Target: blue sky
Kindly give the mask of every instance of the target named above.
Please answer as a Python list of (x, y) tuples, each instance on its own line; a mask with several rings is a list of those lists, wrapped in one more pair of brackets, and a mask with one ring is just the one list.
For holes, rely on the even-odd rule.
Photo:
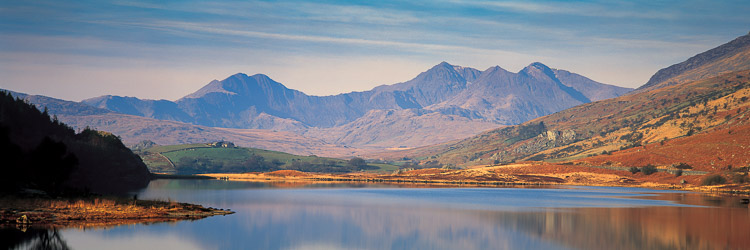
[(263, 73), (291, 88), (315, 95), (325, 95), (366, 90), (378, 85), (406, 81), (441, 61), (482, 70), (496, 65), (515, 72), (535, 61), (584, 75), (597, 81), (627, 87), (641, 86), (658, 70), (750, 32), (750, 5), (743, 1), (493, 1), (467, 0), (425, 1), (36, 1), (2, 0), (0, 8), (0, 88), (73, 100), (109, 94), (173, 100), (192, 92), (214, 79), (221, 79), (238, 72), (249, 74)]

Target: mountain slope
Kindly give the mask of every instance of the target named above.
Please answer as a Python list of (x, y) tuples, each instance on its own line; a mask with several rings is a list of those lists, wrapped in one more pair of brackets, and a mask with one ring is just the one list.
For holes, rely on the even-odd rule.
[(348, 124), (331, 128), (311, 128), (304, 135), (309, 137), (318, 138), (332, 143), (357, 147), (401, 148), (427, 145), (437, 142), (444, 142), (471, 136), (486, 130), (497, 128), (498, 124), (480, 120), (476, 120), (456, 115), (450, 115), (419, 109), (406, 109), (402, 110), (372, 110), (362, 117)]
[(581, 93), (592, 101), (597, 101), (621, 96), (631, 91), (633, 89), (599, 83), (583, 76), (563, 70), (553, 69), (552, 70), (555, 76), (563, 85), (570, 87)]
[(361, 149), (354, 149), (327, 143), (318, 139), (309, 138), (290, 132), (279, 132), (267, 130), (247, 129), (214, 128), (173, 121), (168, 121), (123, 114), (89, 106), (89, 105), (42, 96), (11, 92), (14, 97), (21, 98), (41, 109), (47, 108), (49, 113), (73, 128), (79, 130), (87, 127), (112, 133), (122, 138), (123, 142), (131, 145), (145, 140), (149, 140), (162, 145), (201, 143), (223, 140), (229, 140), (240, 146), (251, 147), (287, 152), (302, 155), (322, 155), (336, 157), (358, 155), (373, 151)]
[[(596, 83), (587, 78), (565, 71), (553, 71), (540, 63), (533, 64), (526, 69), (545, 69), (543, 73), (531, 75), (524, 71), (505, 77), (487, 77), (493, 75), (475, 69), (457, 66), (442, 62), (409, 81), (392, 85), (379, 86), (369, 91), (349, 93), (331, 96), (309, 96), (301, 92), (289, 89), (264, 75), (259, 74), (251, 76), (237, 74), (220, 81), (213, 81), (199, 90), (172, 103), (162, 100), (158, 101), (106, 96), (84, 100), (84, 103), (122, 113), (159, 119), (179, 121), (208, 126), (239, 128), (281, 129), (291, 131), (303, 130), (306, 126), (326, 128), (347, 124), (363, 116), (371, 110), (412, 109), (422, 109), (435, 104), (436, 109), (453, 109), (463, 106), (470, 108), (468, 113), (481, 114), (484, 120), (509, 124), (522, 122), (529, 119), (593, 100), (618, 96), (630, 89)], [(517, 104), (500, 110), (492, 110), (498, 107), (481, 105), (483, 101), (492, 102), (510, 96), (518, 96)], [(267, 115), (265, 122), (259, 122), (255, 119), (262, 114)], [(462, 105), (468, 101), (474, 101), (476, 105)], [(527, 100), (536, 96), (540, 93), (545, 97)], [(503, 70), (495, 66), (491, 71)], [(516, 113), (511, 115), (504, 115), (508, 112)], [(455, 115), (460, 115), (467, 112), (460, 112)]]
[(735, 71), (750, 69), (750, 33), (737, 38), (727, 43), (692, 57), (685, 61), (660, 70), (650, 78), (648, 82), (637, 89), (641, 91), (644, 90), (664, 87), (687, 82), (703, 79)]
[(446, 101), (427, 108), (434, 109), (459, 108), (477, 112), (481, 118), (503, 124), (516, 124), (590, 101), (586, 96), (574, 89), (563, 84), (555, 76), (551, 69), (540, 63), (534, 63), (525, 68), (518, 73), (511, 73), (497, 66), (485, 70), (475, 81), (471, 87)]
[[(609, 155), (612, 151), (627, 150), (639, 152), (655, 148), (654, 143), (664, 144), (675, 138), (690, 138), (698, 134), (732, 133), (735, 128), (739, 131), (750, 122), (750, 69), (723, 74), (710, 78), (667, 86), (659, 85), (619, 97), (581, 105), (517, 125), (491, 131), (461, 141), (384, 155), (388, 157), (427, 157), (438, 160), (442, 163), (465, 165), (487, 164), (531, 160), (567, 161), (602, 154)], [(726, 162), (726, 159), (717, 159), (718, 155), (726, 156), (724, 151), (735, 152), (731, 157), (743, 155), (736, 149), (750, 147), (745, 141), (738, 141), (740, 148), (709, 144), (710, 139), (693, 140), (681, 139), (687, 143), (696, 143), (701, 145), (684, 149), (692, 149), (670, 160), (670, 164), (677, 164), (680, 158), (689, 159), (703, 169), (708, 169), (718, 162)], [(740, 50), (733, 54), (723, 54), (721, 58), (743, 58), (746, 50)], [(726, 68), (712, 68), (706, 75), (716, 74), (733, 69), (733, 65)], [(707, 163), (697, 158), (711, 160)], [(664, 160), (653, 163), (665, 164)], [(622, 162), (634, 163), (620, 158)]]
[[(689, 137), (702, 132), (723, 129), (730, 129), (735, 126), (744, 126), (750, 122), (750, 71), (741, 71), (707, 79), (585, 104), (550, 115), (532, 120), (523, 124), (490, 131), (455, 143), (448, 143), (436, 146), (421, 148), (384, 156), (397, 158), (406, 157), (427, 157), (438, 160), (445, 164), (468, 165), (490, 164), (523, 160), (546, 160), (563, 161), (631, 148), (640, 149), (654, 147), (650, 144), (683, 137)], [(709, 157), (706, 152), (693, 152), (693, 154)], [(746, 148), (750, 145), (740, 145)]]

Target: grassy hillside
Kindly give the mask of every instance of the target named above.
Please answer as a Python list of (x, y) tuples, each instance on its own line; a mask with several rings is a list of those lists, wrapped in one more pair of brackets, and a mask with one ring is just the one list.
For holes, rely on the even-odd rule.
[(137, 151), (149, 168), (154, 172), (187, 174), (204, 173), (263, 172), (288, 169), (309, 172), (338, 172), (371, 171), (393, 171), (398, 167), (386, 164), (363, 164), (341, 159), (313, 156), (301, 156), (275, 151), (252, 148), (234, 147), (215, 147), (208, 144), (183, 144), (179, 145), (157, 146)]
[[(458, 142), (406, 151), (406, 156), (415, 157), (424, 160), (437, 160), (443, 163), (461, 165), (477, 165), (506, 163), (525, 160), (568, 161), (601, 154), (608, 154), (615, 151), (652, 145), (678, 138), (688, 137), (721, 129), (731, 129), (736, 126), (745, 126), (750, 120), (750, 71), (741, 71), (712, 78), (582, 105), (518, 125), (495, 130)], [(401, 154), (390, 157), (405, 157)], [(750, 145), (740, 145), (746, 148)]]

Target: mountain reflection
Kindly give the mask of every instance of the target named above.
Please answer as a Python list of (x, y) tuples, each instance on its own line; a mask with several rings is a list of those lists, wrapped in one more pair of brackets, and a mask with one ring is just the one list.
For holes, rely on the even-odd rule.
[[(187, 243), (198, 248), (233, 249), (741, 249), (750, 246), (750, 213), (746, 205), (741, 205), (738, 198), (714, 197), (693, 193), (663, 193), (656, 196), (636, 196), (637, 190), (623, 190), (608, 188), (564, 189), (368, 189), (346, 188), (283, 189), (226, 187), (201, 189), (199, 185), (183, 189), (173, 186), (166, 190), (156, 186), (142, 196), (155, 198), (168, 196), (173, 199), (232, 209), (238, 213), (228, 216), (213, 217), (191, 222), (116, 227), (111, 229), (82, 231), (66, 230), (62, 233), (74, 249), (77, 244), (110, 243), (115, 239), (119, 245), (158, 239), (160, 244), (173, 246)], [(144, 246), (133, 243), (125, 247), (137, 248)], [(615, 196), (628, 196), (617, 200), (607, 200)], [(616, 207), (601, 207), (604, 201)], [(675, 206), (665, 200), (687, 205)]]
[(574, 209), (568, 212), (526, 213), (521, 214), (497, 213), (487, 215), (487, 220), (492, 220), (505, 225), (506, 228), (513, 228), (544, 240), (550, 240), (568, 247), (590, 249), (740, 249), (750, 246), (750, 240), (747, 236), (749, 218), (747, 209), (723, 209), (687, 207), (648, 207), (646, 208), (582, 208)]
[(750, 219), (747, 209), (733, 208), (722, 209), (695, 207), (598, 208), (552, 209), (542, 212), (477, 211), (433, 209), (407, 210), (383, 207), (378, 208), (319, 206), (304, 208), (279, 204), (247, 207), (248, 215), (241, 224), (248, 233), (259, 238), (280, 237), (297, 246), (316, 243), (322, 239), (332, 242), (344, 243), (344, 248), (365, 246), (378, 249), (387, 248), (496, 249), (538, 248), (550, 244), (556, 248), (611, 249), (736, 249), (750, 246), (750, 239), (747, 235)]

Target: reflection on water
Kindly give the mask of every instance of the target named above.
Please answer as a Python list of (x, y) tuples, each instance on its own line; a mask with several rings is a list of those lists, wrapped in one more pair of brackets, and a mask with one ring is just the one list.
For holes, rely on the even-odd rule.
[(0, 228), (0, 249), (54, 249), (65, 250), (70, 249), (65, 241), (60, 236), (58, 230), (52, 229), (19, 228), (16, 229), (12, 228)]
[(646, 189), (579, 187), (558, 189), (474, 188), (466, 189), (444, 188), (387, 188), (367, 186), (322, 186), (287, 189), (270, 188), (268, 184), (195, 180), (161, 180), (155, 182), (138, 197), (175, 200), (232, 209), (236, 214), (185, 222), (122, 226), (105, 229), (67, 229), (60, 232), (62, 245), (68, 244), (74, 249), (132, 249), (137, 248), (170, 249), (736, 249), (750, 246), (750, 214), (746, 205), (740, 205), (737, 199), (705, 196), (701, 194), (677, 192), (659, 192), (658, 196), (639, 194)]

